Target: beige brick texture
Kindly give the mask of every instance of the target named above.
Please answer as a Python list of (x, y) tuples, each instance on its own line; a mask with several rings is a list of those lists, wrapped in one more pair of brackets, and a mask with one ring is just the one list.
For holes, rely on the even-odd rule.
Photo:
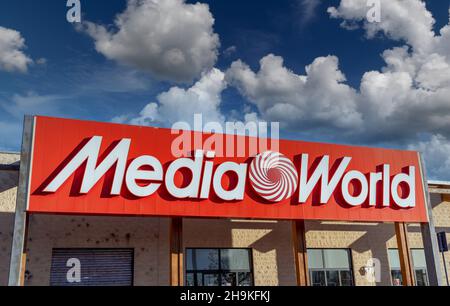
[[(16, 198), (18, 178), (18, 172), (14, 171), (0, 171), (0, 286), (7, 284), (8, 273), (9, 269), (11, 247), (12, 241), (12, 234), (14, 222), (14, 217)], [(17, 163), (21, 157), (17, 154), (0, 153), (0, 164), (5, 164), (5, 165)]]
[(134, 248), (134, 285), (138, 286), (147, 285), (169, 285), (169, 236), (168, 232), (170, 220), (163, 218), (113, 217), (83, 217), (40, 215), (32, 215), (30, 221), (29, 234), (27, 248), (27, 261), (25, 277), (26, 285), (32, 286), (37, 285), (49, 285), (49, 280), (52, 252), (52, 248)]

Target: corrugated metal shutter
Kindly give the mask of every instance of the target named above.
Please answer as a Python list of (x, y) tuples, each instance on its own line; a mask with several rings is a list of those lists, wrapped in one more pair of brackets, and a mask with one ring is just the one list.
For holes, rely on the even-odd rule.
[[(133, 286), (134, 253), (134, 249), (53, 249), (51, 270), (50, 283), (51, 286)], [(68, 265), (69, 259), (75, 259), (79, 260), (81, 270), (80, 278), (80, 282), (69, 282), (67, 275), (69, 271), (73, 272), (74, 266)]]

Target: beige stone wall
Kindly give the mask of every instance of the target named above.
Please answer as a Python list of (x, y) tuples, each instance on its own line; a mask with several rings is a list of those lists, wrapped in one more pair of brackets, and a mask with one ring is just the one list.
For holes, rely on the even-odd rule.
[[(434, 220), (437, 232), (442, 232), (442, 231), (446, 232), (447, 242), (450, 243), (450, 195), (431, 194), (431, 200), (433, 208), (433, 212)], [(445, 252), (445, 259), (447, 267), (447, 272), (448, 270), (450, 274), (450, 252)], [(445, 273), (443, 269), (443, 262), (441, 258), (442, 275), (445, 281)]]
[(109, 217), (81, 217), (67, 216), (33, 215), (30, 219), (30, 228), (27, 248), (26, 285), (32, 286), (37, 285), (49, 285), (51, 258), (53, 248), (134, 248), (135, 267), (134, 272), (134, 285), (138, 286), (147, 285), (169, 285), (169, 237), (168, 233), (169, 225), (167, 218)]
[[(14, 171), (0, 171), (0, 287), (7, 284), (12, 239), (12, 233), (14, 221), (14, 217), (18, 177), (18, 172)], [(20, 158), (19, 154), (0, 153), (0, 164), (12, 164), (17, 162)]]

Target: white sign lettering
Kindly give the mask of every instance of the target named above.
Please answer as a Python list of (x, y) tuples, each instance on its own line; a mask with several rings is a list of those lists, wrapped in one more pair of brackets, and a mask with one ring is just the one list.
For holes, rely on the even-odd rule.
[[(390, 165), (383, 165), (381, 172), (365, 173), (355, 170), (348, 170), (352, 157), (344, 157), (336, 161), (331, 174), (330, 156), (322, 156), (315, 169), (309, 169), (309, 154), (301, 154), (300, 169), (296, 169), (292, 161), (281, 153), (268, 151), (257, 155), (250, 164), (227, 161), (214, 167), (215, 152), (197, 150), (193, 158), (178, 158), (170, 163), (164, 173), (162, 164), (156, 157), (144, 155), (136, 158), (126, 167), (131, 143), (131, 139), (122, 139), (108, 150), (105, 157), (99, 162), (99, 157), (102, 140), (102, 136), (94, 136), (86, 143), (45, 188), (43, 192), (54, 193), (84, 164), (86, 164), (79, 193), (86, 194), (115, 166), (110, 195), (121, 195), (123, 183), (131, 194), (141, 198), (153, 195), (163, 185), (172, 197), (180, 199), (209, 199), (212, 188), (216, 196), (225, 201), (244, 200), (247, 178), (254, 191), (265, 200), (275, 203), (288, 199), (297, 191), (299, 204), (307, 202), (315, 189), (319, 188), (321, 205), (328, 203), (336, 191), (340, 192), (346, 204), (353, 206), (359, 206), (366, 203), (370, 206), (376, 206), (378, 196), (382, 201), (381, 205), (390, 207), (392, 199), (397, 208), (410, 208), (416, 205), (415, 167), (409, 166), (406, 173), (399, 173), (391, 177)], [(223, 185), (224, 178), (228, 173), (235, 179), (227, 189)], [(177, 185), (176, 178), (178, 173), (183, 173), (184, 182), (182, 186)], [(188, 181), (182, 171), (189, 173)], [(378, 192), (377, 186), (382, 186)]]

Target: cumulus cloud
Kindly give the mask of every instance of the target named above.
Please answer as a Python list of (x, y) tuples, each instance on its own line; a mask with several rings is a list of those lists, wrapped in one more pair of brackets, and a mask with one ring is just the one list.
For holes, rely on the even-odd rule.
[(32, 64), (33, 60), (24, 53), (23, 50), (26, 46), (25, 43), (25, 39), (22, 37), (20, 32), (0, 26), (0, 70), (11, 72), (17, 71), (22, 72), (27, 72), (28, 66)]
[(331, 16), (335, 18), (342, 18), (346, 21), (356, 22), (366, 30), (367, 35), (370, 39), (377, 33), (382, 33), (390, 38), (405, 41), (406, 45), (387, 50), (382, 55), (386, 65), (379, 71), (369, 71), (364, 74), (361, 81), (359, 93), (359, 111), (363, 116), (365, 123), (364, 135), (374, 141), (387, 140), (413, 140), (418, 133), (441, 133), (449, 136), (450, 103), (448, 99), (450, 95), (450, 34), (449, 25), (442, 28), (439, 36), (434, 33), (433, 28), (435, 21), (431, 13), (427, 10), (424, 2), (419, 0), (389, 1), (381, 1), (381, 22), (368, 22), (365, 17), (368, 9), (362, 1), (341, 0), (340, 4), (337, 8), (333, 7), (328, 9)]
[(312, 64), (306, 67), (306, 75), (298, 75), (284, 66), (282, 57), (271, 54), (261, 59), (259, 71), (255, 73), (247, 65), (240, 61), (235, 61), (227, 72), (227, 81), (238, 89), (247, 99), (255, 104), (265, 120), (272, 121), (278, 121), (286, 128), (299, 130), (310, 129), (338, 129), (343, 130), (360, 127), (362, 123), (361, 117), (356, 108), (356, 91), (344, 83), (346, 79), (343, 73), (339, 70), (337, 56), (317, 57)]
[(307, 67), (305, 75), (295, 73), (284, 66), (282, 57), (269, 54), (260, 61), (259, 71), (254, 71), (241, 61), (235, 61), (227, 72), (227, 79), (231, 85), (236, 86), (243, 95), (256, 105), (263, 119), (273, 121), (279, 121), (287, 128), (302, 132), (318, 130), (332, 131), (339, 130), (336, 134), (341, 140), (377, 143), (386, 142), (406, 143), (415, 139), (419, 133), (424, 133), (450, 135), (450, 101), (450, 25), (445, 26), (436, 36), (432, 29), (434, 19), (421, 0), (381, 1), (382, 17), (380, 23), (370, 23), (365, 20), (368, 8), (365, 1), (342, 0), (337, 8), (328, 8), (330, 15), (335, 18), (342, 18), (346, 21), (356, 22), (366, 29), (369, 38), (380, 32), (391, 38), (406, 41), (406, 45), (387, 50), (381, 55), (386, 64), (379, 70), (365, 72), (358, 88), (353, 88), (345, 83), (345, 77), (338, 67), (338, 58), (334, 56), (318, 57)]
[(207, 4), (188, 4), (183, 0), (128, 0), (127, 9), (116, 17), (114, 29), (88, 22), (84, 23), (83, 28), (95, 41), (95, 47), (97, 51), (112, 60), (149, 72), (158, 79), (180, 82), (189, 82), (200, 76), (202, 72), (210, 70), (216, 62), (220, 44), (218, 35), (213, 30), (214, 19)]
[(210, 72), (204, 73), (200, 80), (191, 87), (187, 89), (179, 87), (173, 87), (157, 96), (157, 102), (148, 103), (138, 116), (134, 117), (129, 117), (120, 116), (113, 119), (114, 122), (126, 122), (137, 125), (141, 125), (162, 124), (168, 126), (176, 122), (183, 121), (187, 122), (192, 125), (195, 114), (202, 114), (202, 118), (205, 123), (211, 121), (222, 123), (224, 122), (224, 116), (220, 113), (221, 93), (226, 87), (225, 77), (223, 72), (214, 67)]
[(341, 24), (345, 27), (349, 25), (353, 27), (359, 25), (365, 29), (368, 37), (373, 38), (376, 34), (381, 32), (390, 38), (397, 40), (404, 40), (410, 45), (419, 50), (427, 50), (434, 38), (432, 30), (435, 21), (431, 13), (426, 9), (425, 2), (418, 0), (380, 0), (381, 15), (380, 22), (368, 22), (367, 15), (369, 8), (366, 1), (354, 0), (341, 0), (339, 7), (329, 7), (328, 12), (332, 18), (340, 18), (345, 21)]
[[(450, 130), (448, 123), (450, 116), (450, 104), (448, 99), (450, 91), (446, 77), (442, 70), (448, 69), (445, 63), (432, 67), (432, 59), (441, 56), (433, 54), (427, 57), (430, 61), (416, 62), (413, 55), (409, 55), (404, 60), (399, 62), (400, 69), (389, 66), (385, 67), (382, 72), (372, 71), (365, 73), (361, 81), (360, 96), (360, 107), (366, 121), (368, 135), (375, 140), (384, 140), (388, 138), (400, 140), (414, 138), (418, 133), (427, 132), (433, 133), (438, 132), (448, 134)], [(413, 70), (408, 73), (409, 67)], [(397, 49), (392, 51), (402, 52)], [(413, 63), (412, 67), (407, 66)]]

